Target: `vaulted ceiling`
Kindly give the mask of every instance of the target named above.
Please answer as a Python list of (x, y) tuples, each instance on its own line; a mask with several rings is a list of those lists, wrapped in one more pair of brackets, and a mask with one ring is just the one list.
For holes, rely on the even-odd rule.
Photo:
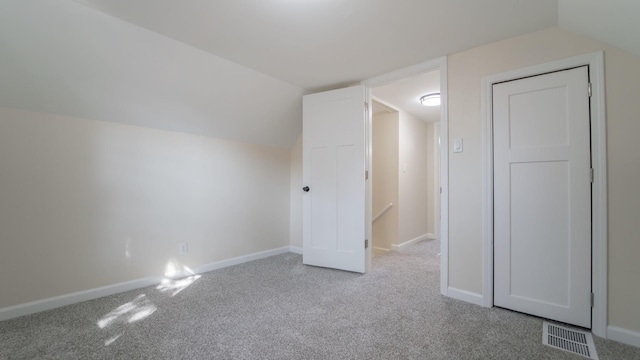
[(76, 0), (94, 8), (245, 66), (310, 90), (333, 88), (468, 48), (555, 25), (557, 18), (557, 0), (486, 0), (480, 1), (454, 0), (215, 0), (176, 1), (172, 0)]
[(633, 15), (640, 13), (639, 2), (616, 0), (604, 2), (592, 0), (186, 0), (0, 0), (0, 105), (37, 111), (145, 126), (289, 148), (301, 130), (301, 96), (305, 93), (337, 88), (408, 66), (484, 44), (560, 24), (574, 31), (588, 35), (640, 54), (639, 30)]
[(577, 33), (585, 35), (620, 48), (640, 57), (640, 1), (634, 0), (558, 0), (558, 22), (560, 26)]

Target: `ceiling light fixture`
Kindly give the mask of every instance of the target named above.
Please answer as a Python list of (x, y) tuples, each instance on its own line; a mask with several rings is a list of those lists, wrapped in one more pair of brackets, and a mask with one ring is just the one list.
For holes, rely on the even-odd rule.
[(422, 96), (419, 100), (422, 105), (427, 106), (439, 106), (441, 103), (441, 98), (440, 93), (433, 93)]

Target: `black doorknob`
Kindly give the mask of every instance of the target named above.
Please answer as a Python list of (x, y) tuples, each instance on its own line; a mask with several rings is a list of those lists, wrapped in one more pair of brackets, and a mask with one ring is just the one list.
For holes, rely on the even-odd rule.
[(309, 192), (310, 188), (307, 186), (306, 186), (301, 189), (305, 192)]

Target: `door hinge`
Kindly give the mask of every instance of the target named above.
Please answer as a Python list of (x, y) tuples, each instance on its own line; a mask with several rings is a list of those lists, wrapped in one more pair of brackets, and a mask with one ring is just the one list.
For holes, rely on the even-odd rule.
[(590, 168), (590, 182), (593, 183), (594, 183), (594, 169), (592, 168)]
[(590, 302), (592, 309), (594, 306), (594, 293), (591, 293), (590, 296)]
[(364, 246), (365, 249), (369, 248), (368, 247), (368, 239), (365, 239)]
[(365, 180), (368, 180), (369, 176), (368, 170), (365, 170)]
[(369, 110), (369, 104), (366, 102), (364, 102), (365, 115), (366, 113), (368, 116)]
[(591, 97), (592, 95), (592, 84), (590, 83), (588, 83), (588, 97)]
[(442, 194), (442, 187), (440, 187), (439, 190), (440, 194)]

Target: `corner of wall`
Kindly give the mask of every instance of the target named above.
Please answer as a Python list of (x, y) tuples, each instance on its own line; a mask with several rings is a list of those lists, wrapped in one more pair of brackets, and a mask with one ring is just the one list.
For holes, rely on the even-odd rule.
[(290, 190), (289, 225), (290, 229), (289, 238), (289, 245), (294, 248), (301, 249), (303, 244), (302, 237), (302, 196), (300, 190), (302, 186), (302, 134), (300, 134), (291, 149), (289, 158), (290, 162)]

